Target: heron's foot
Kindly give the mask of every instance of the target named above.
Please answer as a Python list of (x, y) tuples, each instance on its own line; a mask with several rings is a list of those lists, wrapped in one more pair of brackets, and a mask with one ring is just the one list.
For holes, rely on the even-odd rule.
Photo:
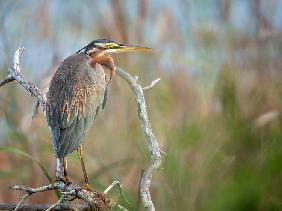
[(85, 183), (83, 187), (83, 189), (88, 190), (92, 192), (96, 192), (95, 191), (91, 184), (87, 183)]

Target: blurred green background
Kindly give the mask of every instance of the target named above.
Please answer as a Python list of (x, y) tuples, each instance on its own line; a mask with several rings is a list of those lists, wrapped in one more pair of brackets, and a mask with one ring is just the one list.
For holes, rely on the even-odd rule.
[[(146, 85), (159, 76), (162, 80), (156, 87), (145, 92), (148, 111), (152, 126), (161, 147), (168, 154), (163, 156), (162, 167), (154, 174), (151, 192), (157, 210), (213, 210), (217, 211), (282, 210), (282, 119), (281, 115), (282, 99), (282, 0), (191, 0), (89, 1), (46, 1), (42, 0), (10, 1), (0, 0), (0, 74), (1, 78), (7, 75), (7, 68), (12, 64), (14, 51), (20, 46), (25, 46), (26, 50), (21, 58), (22, 72), (31, 81), (43, 89), (47, 88), (52, 75), (61, 61), (91, 41), (98, 38), (108, 38), (123, 43), (147, 46), (154, 48), (154, 54), (125, 54), (115, 56), (115, 63), (133, 75), (138, 75), (142, 84)], [(145, 167), (148, 160), (148, 152), (142, 132), (139, 127), (135, 105), (131, 91), (125, 81), (116, 76), (110, 86), (108, 101), (105, 110), (100, 113), (84, 143), (86, 164), (92, 183), (98, 190), (102, 190), (114, 180), (120, 180), (132, 207), (121, 201), (129, 210), (135, 210), (139, 203), (137, 191), (141, 169)], [(0, 89), (0, 144), (2, 150), (9, 146), (22, 150), (44, 165), (50, 175), (54, 175), (54, 158), (51, 148), (50, 135), (42, 111), (32, 120), (33, 107), (36, 100), (13, 81)], [(23, 184), (31, 186), (39, 186), (48, 182), (38, 166), (25, 157), (17, 154), (0, 151), (0, 202), (17, 202), (21, 195), (7, 189), (14, 184)], [(69, 156), (69, 173), (72, 180), (82, 184), (83, 177), (77, 157), (75, 152)], [(53, 192), (32, 196), (28, 202), (48, 203), (57, 201)]]

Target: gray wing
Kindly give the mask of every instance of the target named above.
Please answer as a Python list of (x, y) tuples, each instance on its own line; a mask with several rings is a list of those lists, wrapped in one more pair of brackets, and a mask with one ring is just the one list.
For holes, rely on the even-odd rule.
[(106, 90), (105, 74), (102, 67), (97, 64), (95, 70), (89, 67), (89, 70), (85, 69), (73, 75), (69, 75), (67, 80), (64, 82), (60, 81), (54, 77), (54, 80), (51, 81), (50, 88), (48, 95), (48, 104), (46, 110), (47, 121), (51, 129), (53, 148), (56, 154), (56, 157), (60, 158), (64, 157), (71, 152), (75, 150), (82, 141), (88, 130), (91, 126), (95, 118), (98, 113), (105, 96)]

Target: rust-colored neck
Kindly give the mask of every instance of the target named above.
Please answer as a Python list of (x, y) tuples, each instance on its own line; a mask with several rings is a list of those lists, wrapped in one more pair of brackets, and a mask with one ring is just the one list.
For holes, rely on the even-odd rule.
[(108, 55), (91, 55), (90, 66), (94, 68), (97, 63), (106, 67), (111, 71), (111, 76), (113, 76), (115, 72), (115, 68), (114, 61), (112, 57)]

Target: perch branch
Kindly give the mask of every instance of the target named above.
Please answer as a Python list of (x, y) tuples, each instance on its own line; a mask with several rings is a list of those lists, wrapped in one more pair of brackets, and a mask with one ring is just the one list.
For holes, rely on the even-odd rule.
[(25, 194), (22, 198), (20, 202), (18, 203), (17, 208), (19, 208), (26, 198), (27, 198), (31, 195), (36, 193), (49, 191), (52, 190), (58, 190), (62, 193), (62, 197), (60, 198), (58, 202), (51, 206), (55, 207), (60, 204), (63, 200), (63, 199), (68, 197), (69, 196), (80, 199), (86, 202), (90, 205), (95, 208), (109, 208), (109, 198), (103, 193), (101, 193), (91, 190), (84, 189), (77, 185), (72, 183), (67, 185), (62, 181), (57, 181), (52, 184), (51, 184), (37, 188), (33, 188), (22, 186), (16, 186), (12, 187), (12, 190), (22, 191), (26, 193)]
[[(153, 202), (151, 198), (150, 191), (150, 187), (152, 176), (153, 171), (160, 166), (161, 162), (161, 151), (155, 136), (152, 130), (150, 125), (146, 108), (145, 100), (142, 86), (139, 84), (138, 79), (133, 77), (121, 69), (117, 67), (116, 73), (122, 78), (127, 81), (131, 88), (134, 94), (137, 107), (138, 115), (139, 119), (139, 123), (142, 129), (148, 145), (150, 152), (150, 161), (147, 167), (141, 177), (139, 191), (144, 208), (149, 211), (153, 211), (155, 210)], [(159, 81), (158, 79), (147, 87), (151, 88)]]

